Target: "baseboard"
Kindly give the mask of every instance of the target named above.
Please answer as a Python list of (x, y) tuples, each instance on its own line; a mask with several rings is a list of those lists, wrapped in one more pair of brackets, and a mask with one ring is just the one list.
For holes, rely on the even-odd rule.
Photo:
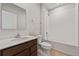
[(75, 46), (68, 45), (56, 42), (52, 42), (52, 48), (56, 50), (60, 51), (65, 54), (69, 56), (79, 56), (79, 48)]

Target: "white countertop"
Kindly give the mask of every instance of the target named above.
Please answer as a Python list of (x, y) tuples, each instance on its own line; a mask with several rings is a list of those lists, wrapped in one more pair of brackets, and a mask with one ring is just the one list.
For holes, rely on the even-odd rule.
[(37, 36), (26, 36), (28, 37), (18, 38), (12, 38), (0, 40), (0, 50), (10, 47), (16, 45), (26, 42), (33, 40), (39, 37)]

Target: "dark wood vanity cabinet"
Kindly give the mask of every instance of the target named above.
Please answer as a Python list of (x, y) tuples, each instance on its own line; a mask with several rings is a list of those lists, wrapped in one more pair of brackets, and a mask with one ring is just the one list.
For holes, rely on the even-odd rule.
[(1, 50), (0, 51), (0, 55), (3, 56), (37, 56), (37, 39), (35, 39), (24, 43), (22, 43), (18, 45), (14, 46)]

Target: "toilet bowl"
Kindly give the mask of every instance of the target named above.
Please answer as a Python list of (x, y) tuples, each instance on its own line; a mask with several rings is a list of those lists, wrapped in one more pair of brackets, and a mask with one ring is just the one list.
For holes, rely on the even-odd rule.
[(38, 41), (38, 43), (41, 47), (42, 48), (46, 50), (50, 50), (52, 46), (49, 41), (48, 43), (47, 41), (49, 40), (45, 41), (47, 40), (43, 41), (42, 40), (42, 36), (39, 36)]

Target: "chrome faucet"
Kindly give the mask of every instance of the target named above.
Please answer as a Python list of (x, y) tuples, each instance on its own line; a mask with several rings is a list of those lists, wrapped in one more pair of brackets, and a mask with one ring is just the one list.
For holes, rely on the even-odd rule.
[(19, 33), (14, 37), (17, 38), (21, 38), (20, 34)]

